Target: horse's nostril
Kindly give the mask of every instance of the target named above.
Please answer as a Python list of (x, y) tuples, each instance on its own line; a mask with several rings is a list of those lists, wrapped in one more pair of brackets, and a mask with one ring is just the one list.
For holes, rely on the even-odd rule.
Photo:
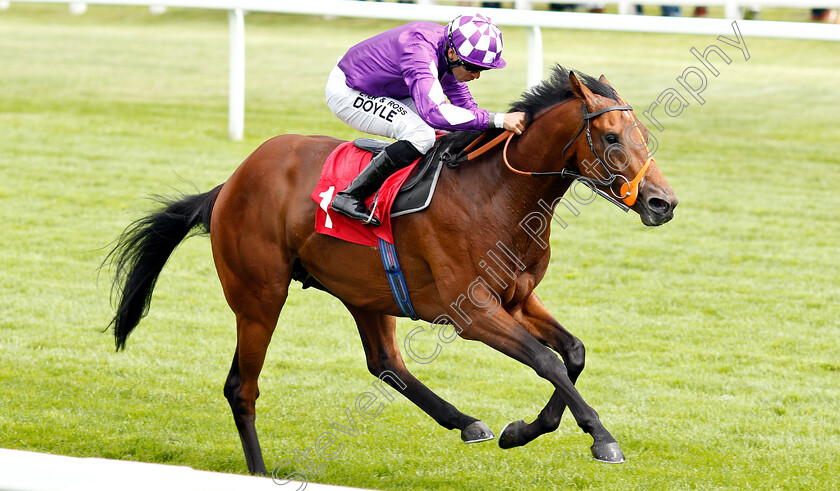
[(662, 199), (654, 197), (648, 200), (648, 206), (651, 211), (660, 215), (667, 214), (671, 207), (670, 203)]

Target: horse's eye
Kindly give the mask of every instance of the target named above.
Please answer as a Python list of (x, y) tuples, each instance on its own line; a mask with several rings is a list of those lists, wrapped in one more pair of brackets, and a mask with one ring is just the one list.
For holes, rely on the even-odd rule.
[(614, 144), (618, 143), (618, 137), (615, 133), (610, 133), (604, 136), (607, 143), (611, 145)]

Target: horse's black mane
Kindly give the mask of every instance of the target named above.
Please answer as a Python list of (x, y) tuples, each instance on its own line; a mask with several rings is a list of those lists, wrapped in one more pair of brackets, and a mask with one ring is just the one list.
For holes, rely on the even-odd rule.
[[(559, 65), (555, 65), (552, 69), (550, 76), (539, 84), (523, 92), (519, 99), (511, 104), (510, 111), (521, 111), (525, 113), (529, 124), (539, 111), (568, 100), (575, 97), (572, 91), (569, 80), (569, 70)], [(612, 87), (591, 76), (575, 71), (574, 73), (582, 83), (588, 87), (593, 93), (615, 100), (615, 94)], [(448, 135), (440, 140), (447, 143), (452, 142), (452, 149), (461, 149), (478, 136), (481, 132), (469, 131), (459, 131)]]
[[(511, 104), (511, 111), (519, 111), (526, 112), (529, 123), (539, 111), (575, 97), (570, 86), (569, 77), (570, 71), (559, 65), (554, 65), (550, 77), (539, 84), (529, 89), (522, 94), (519, 100)], [(615, 100), (614, 88), (591, 76), (575, 71), (577, 78), (595, 94)]]

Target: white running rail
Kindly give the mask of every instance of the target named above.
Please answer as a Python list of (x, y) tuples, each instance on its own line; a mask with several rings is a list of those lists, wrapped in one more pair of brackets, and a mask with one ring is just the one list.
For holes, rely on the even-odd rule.
[[(647, 16), (538, 11), (521, 8), (513, 9), (485, 9), (467, 6), (436, 5), (425, 3), (411, 4), (346, 0), (93, 0), (85, 2), (65, 0), (16, 0), (10, 3), (67, 3), (73, 13), (85, 13), (87, 4), (149, 6), (152, 13), (162, 13), (167, 7), (224, 10), (229, 12), (230, 40), (229, 135), (232, 140), (241, 140), (244, 132), (245, 45), (244, 40), (244, 13), (248, 11), (411, 21), (422, 20), (445, 23), (459, 15), (478, 11), (492, 18), (498, 25), (524, 27), (527, 31), (528, 62), (527, 67), (527, 85), (531, 86), (539, 83), (543, 75), (543, 55), (541, 29), (548, 28), (689, 34), (732, 35), (732, 20), (701, 18)], [(815, 23), (739, 20), (737, 24), (742, 36), (840, 41), (840, 25)], [(815, 2), (828, 7), (840, 5), (840, 0), (742, 0), (752, 5), (810, 5)], [(736, 4), (734, 0), (692, 0), (706, 4)], [(671, 4), (680, 4), (690, 0), (656, 0)], [(10, 2), (0, 0), (0, 9), (9, 8)], [(521, 0), (517, 0), (517, 6), (525, 5)], [(630, 0), (619, 0), (629, 5)]]

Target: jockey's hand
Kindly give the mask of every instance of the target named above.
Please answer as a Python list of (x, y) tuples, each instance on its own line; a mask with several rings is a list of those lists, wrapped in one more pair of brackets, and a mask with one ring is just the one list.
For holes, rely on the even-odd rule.
[(511, 131), (516, 134), (520, 136), (525, 129), (527, 121), (526, 116), (524, 112), (513, 112), (511, 113), (506, 113), (504, 117), (504, 130)]

